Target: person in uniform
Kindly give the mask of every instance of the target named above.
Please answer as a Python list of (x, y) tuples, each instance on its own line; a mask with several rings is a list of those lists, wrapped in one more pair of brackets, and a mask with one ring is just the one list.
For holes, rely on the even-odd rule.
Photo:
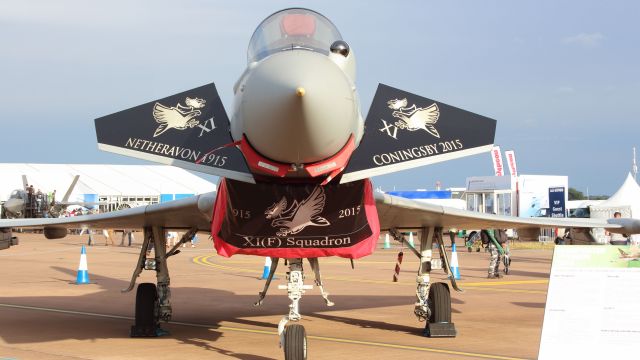
[(488, 278), (501, 278), (502, 276), (499, 272), (499, 267), (501, 260), (501, 255), (502, 247), (506, 242), (507, 236), (505, 230), (483, 229), (481, 232), (481, 237), (483, 245), (489, 249), (490, 254), (490, 258), (488, 272)]

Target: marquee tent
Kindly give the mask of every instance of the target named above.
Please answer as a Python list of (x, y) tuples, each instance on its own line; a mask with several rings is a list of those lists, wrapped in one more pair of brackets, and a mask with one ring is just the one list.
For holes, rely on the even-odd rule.
[[(631, 174), (630, 172), (622, 186), (608, 199), (599, 204), (590, 207), (591, 218), (613, 218), (614, 212), (620, 212), (623, 218), (633, 218), (640, 219), (640, 187)], [(596, 238), (600, 241), (604, 242), (604, 231), (598, 231)], [(635, 243), (640, 242), (640, 236), (634, 234), (631, 240)]]

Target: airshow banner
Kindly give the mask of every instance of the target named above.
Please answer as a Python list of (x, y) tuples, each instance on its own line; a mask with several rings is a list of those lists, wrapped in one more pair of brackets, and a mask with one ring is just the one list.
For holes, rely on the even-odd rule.
[(496, 124), (495, 120), (382, 84), (380, 84), (377, 90), (365, 122), (365, 133), (359, 145), (353, 153), (341, 179), (342, 183), (439, 162), (490, 151), (493, 145)]
[(249, 254), (262, 256), (292, 258), (303, 257), (339, 256), (349, 258), (357, 258), (368, 255), (374, 250), (379, 234), (379, 224), (370, 180), (363, 180), (346, 184), (337, 184), (333, 183), (323, 186), (316, 184), (282, 184), (264, 183), (250, 184), (225, 178), (220, 184), (215, 204), (212, 225), (215, 247), (220, 255), (229, 257), (234, 254)]
[(517, 167), (516, 163), (515, 152), (512, 150), (507, 150), (506, 152), (505, 150), (505, 155), (509, 170), (511, 176), (513, 177), (517, 177)]
[(241, 180), (253, 182), (253, 178), (248, 169), (242, 154), (235, 146), (229, 146), (232, 142), (229, 130), (229, 121), (214, 84), (210, 84), (186, 91), (96, 119), (95, 123), (98, 145), (101, 150), (112, 152), (221, 176), (227, 176)]
[(495, 177), (496, 176), (504, 176), (504, 170), (502, 156), (501, 151), (499, 146), (494, 146), (491, 151), (491, 156), (493, 164)]

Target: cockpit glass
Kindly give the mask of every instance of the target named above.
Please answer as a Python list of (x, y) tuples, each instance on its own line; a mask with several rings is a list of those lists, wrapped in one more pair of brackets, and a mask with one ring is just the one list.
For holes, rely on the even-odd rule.
[(334, 25), (324, 16), (311, 10), (300, 8), (291, 8), (274, 13), (263, 21), (254, 32), (249, 44), (247, 57), (249, 63), (260, 60), (276, 52), (301, 49), (320, 52), (325, 54), (329, 54), (331, 44), (338, 40), (342, 40), (340, 33)]

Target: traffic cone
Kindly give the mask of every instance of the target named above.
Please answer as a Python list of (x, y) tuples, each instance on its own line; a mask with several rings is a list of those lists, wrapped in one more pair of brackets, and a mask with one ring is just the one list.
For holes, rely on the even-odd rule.
[(265, 263), (263, 269), (262, 277), (259, 279), (264, 280), (268, 279), (269, 274), (270, 272), (271, 264), (272, 262), (270, 257), (266, 257), (265, 259)]
[(85, 247), (83, 244), (81, 251), (80, 261), (78, 269), (77, 277), (76, 282), (77, 285), (85, 284), (89, 284), (90, 283), (89, 279), (87, 262), (86, 251)]
[(383, 249), (389, 249), (391, 248), (390, 243), (390, 237), (388, 233), (386, 233), (385, 236), (384, 244)]
[(410, 231), (409, 236), (408, 244), (413, 248), (415, 247), (414, 245), (414, 241), (413, 232), (411, 232)]
[(454, 278), (454, 279), (459, 280), (461, 279), (460, 271), (459, 270), (458, 257), (456, 247), (456, 245), (452, 243), (451, 267), (451, 271)]

